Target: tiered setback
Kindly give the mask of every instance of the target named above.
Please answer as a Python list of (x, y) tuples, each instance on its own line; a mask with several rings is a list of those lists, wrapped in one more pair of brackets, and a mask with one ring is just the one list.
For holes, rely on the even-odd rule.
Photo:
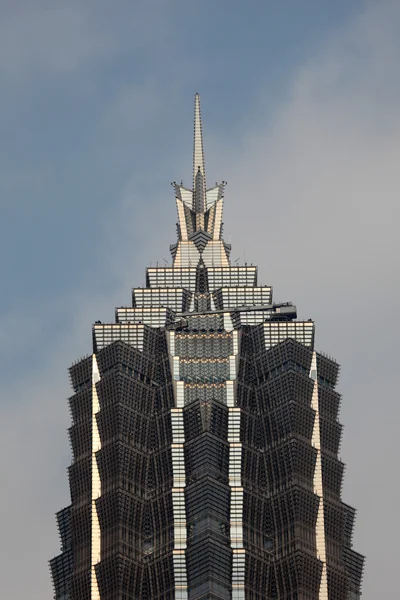
[[(96, 359), (100, 380), (95, 384), (100, 408), (95, 417), (102, 445), (96, 457), (102, 492), (95, 501), (100, 533), (100, 560), (94, 565), (99, 599), (104, 600), (130, 599), (277, 598), (322, 599), (324, 569), (328, 599), (358, 598), (364, 559), (350, 548), (354, 511), (340, 500), (343, 466), (337, 457), (342, 429), (337, 420), (340, 398), (335, 389), (339, 367), (324, 355), (317, 355), (313, 372), (314, 323), (268, 320), (258, 325), (233, 327), (232, 313), (224, 313), (225, 305), (233, 309), (232, 298), (241, 305), (272, 305), (271, 288), (255, 286), (213, 289), (215, 270), (208, 279), (209, 294), (219, 301), (213, 314), (187, 316), (184, 328), (167, 330), (164, 325), (174, 322), (177, 305), (159, 307), (160, 293), (136, 296), (136, 307), (116, 309), (116, 324), (94, 324), (94, 355), (71, 367), (71, 380), (76, 393), (70, 400), (73, 423), (70, 433), (74, 459), (70, 472), (72, 506), (57, 514), (64, 552), (51, 563), (57, 599), (93, 600), (95, 591), (91, 577), (91, 503), (92, 362)], [(148, 280), (156, 285), (168, 275), (179, 287), (168, 292), (168, 298), (182, 297), (181, 278), (166, 269), (152, 269)], [(319, 447), (313, 440), (316, 415), (313, 403), (315, 380), (318, 384)], [(315, 472), (319, 452), (321, 457), (323, 494), (316, 494)], [(218, 283), (238, 281), (238, 267), (233, 275), (226, 269), (220, 271)], [(318, 542), (318, 515), (323, 513), (323, 531)], [(197, 273), (192, 273), (187, 286), (195, 285)], [(256, 283), (256, 272), (252, 269), (251, 282)], [(197, 291), (189, 286), (187, 297)]]

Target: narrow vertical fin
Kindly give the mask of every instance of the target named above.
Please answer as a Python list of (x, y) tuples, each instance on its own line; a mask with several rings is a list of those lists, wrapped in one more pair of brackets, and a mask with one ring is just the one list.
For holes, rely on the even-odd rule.
[(200, 103), (200, 97), (197, 92), (195, 96), (194, 117), (194, 134), (193, 157), (193, 208), (196, 214), (196, 221), (199, 221), (197, 228), (204, 228), (204, 213), (206, 209), (206, 187), (205, 168), (203, 142), (202, 127)]

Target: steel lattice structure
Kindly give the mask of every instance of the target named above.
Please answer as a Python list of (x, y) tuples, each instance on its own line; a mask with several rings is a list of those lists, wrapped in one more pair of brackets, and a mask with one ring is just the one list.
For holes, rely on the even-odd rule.
[(93, 330), (93, 353), (69, 368), (74, 395), (69, 400), (73, 420), (69, 431), (74, 460), (69, 469), (71, 505), (56, 514), (63, 550), (51, 563), (56, 600), (358, 600), (364, 559), (352, 549), (352, 533), (355, 511), (340, 500), (344, 466), (338, 457), (342, 428), (338, 421), (340, 396), (336, 389), (339, 367), (334, 360), (314, 351), (314, 322), (297, 320), (296, 309), (291, 303), (273, 304), (272, 287), (257, 284), (257, 267), (230, 265), (230, 246), (222, 239), (222, 217), (225, 183), (207, 189), (206, 184), (199, 96), (195, 95), (193, 190), (174, 183), (178, 217), (178, 240), (171, 248), (173, 267), (147, 268), (145, 288), (134, 288), (131, 307), (117, 308), (113, 324), (94, 323)]

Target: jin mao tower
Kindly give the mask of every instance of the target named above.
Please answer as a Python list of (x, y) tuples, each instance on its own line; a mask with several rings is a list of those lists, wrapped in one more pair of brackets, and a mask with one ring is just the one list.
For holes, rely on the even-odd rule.
[(69, 400), (72, 422), (69, 432), (73, 456), (69, 472), (71, 504), (56, 514), (63, 550), (51, 563), (56, 600), (358, 600), (364, 559), (351, 546), (355, 511), (340, 499), (344, 466), (338, 457), (342, 428), (338, 420), (340, 396), (336, 389), (339, 364), (314, 349), (315, 323), (299, 320), (293, 303), (274, 303), (271, 286), (259, 284), (256, 266), (230, 264), (230, 245), (222, 240), (225, 182), (207, 189), (199, 95), (195, 94), (193, 181), (192, 189), (173, 183), (178, 216), (177, 241), (171, 246), (172, 266), (146, 268), (146, 287), (132, 289), (132, 306), (115, 309), (115, 323), (94, 323), (92, 353), (73, 364), (70, 373), (73, 394)]

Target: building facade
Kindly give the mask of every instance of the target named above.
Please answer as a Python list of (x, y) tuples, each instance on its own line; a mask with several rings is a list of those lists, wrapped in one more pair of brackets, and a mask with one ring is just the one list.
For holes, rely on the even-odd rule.
[(174, 183), (178, 220), (178, 240), (171, 248), (173, 266), (147, 268), (145, 288), (133, 288), (131, 307), (116, 308), (115, 323), (93, 325), (93, 352), (69, 368), (73, 392), (69, 402), (73, 421), (69, 431), (74, 459), (69, 469), (71, 505), (56, 514), (63, 551), (50, 562), (56, 600), (358, 600), (364, 559), (352, 549), (352, 533), (355, 511), (340, 499), (344, 466), (338, 457), (342, 428), (338, 421), (340, 396), (336, 389), (339, 364), (314, 349), (314, 322), (297, 320), (296, 309), (291, 303), (274, 304), (271, 287), (258, 284), (256, 266), (230, 264), (230, 245), (222, 240), (224, 183), (208, 189), (206, 183), (199, 96), (195, 95), (193, 190)]

